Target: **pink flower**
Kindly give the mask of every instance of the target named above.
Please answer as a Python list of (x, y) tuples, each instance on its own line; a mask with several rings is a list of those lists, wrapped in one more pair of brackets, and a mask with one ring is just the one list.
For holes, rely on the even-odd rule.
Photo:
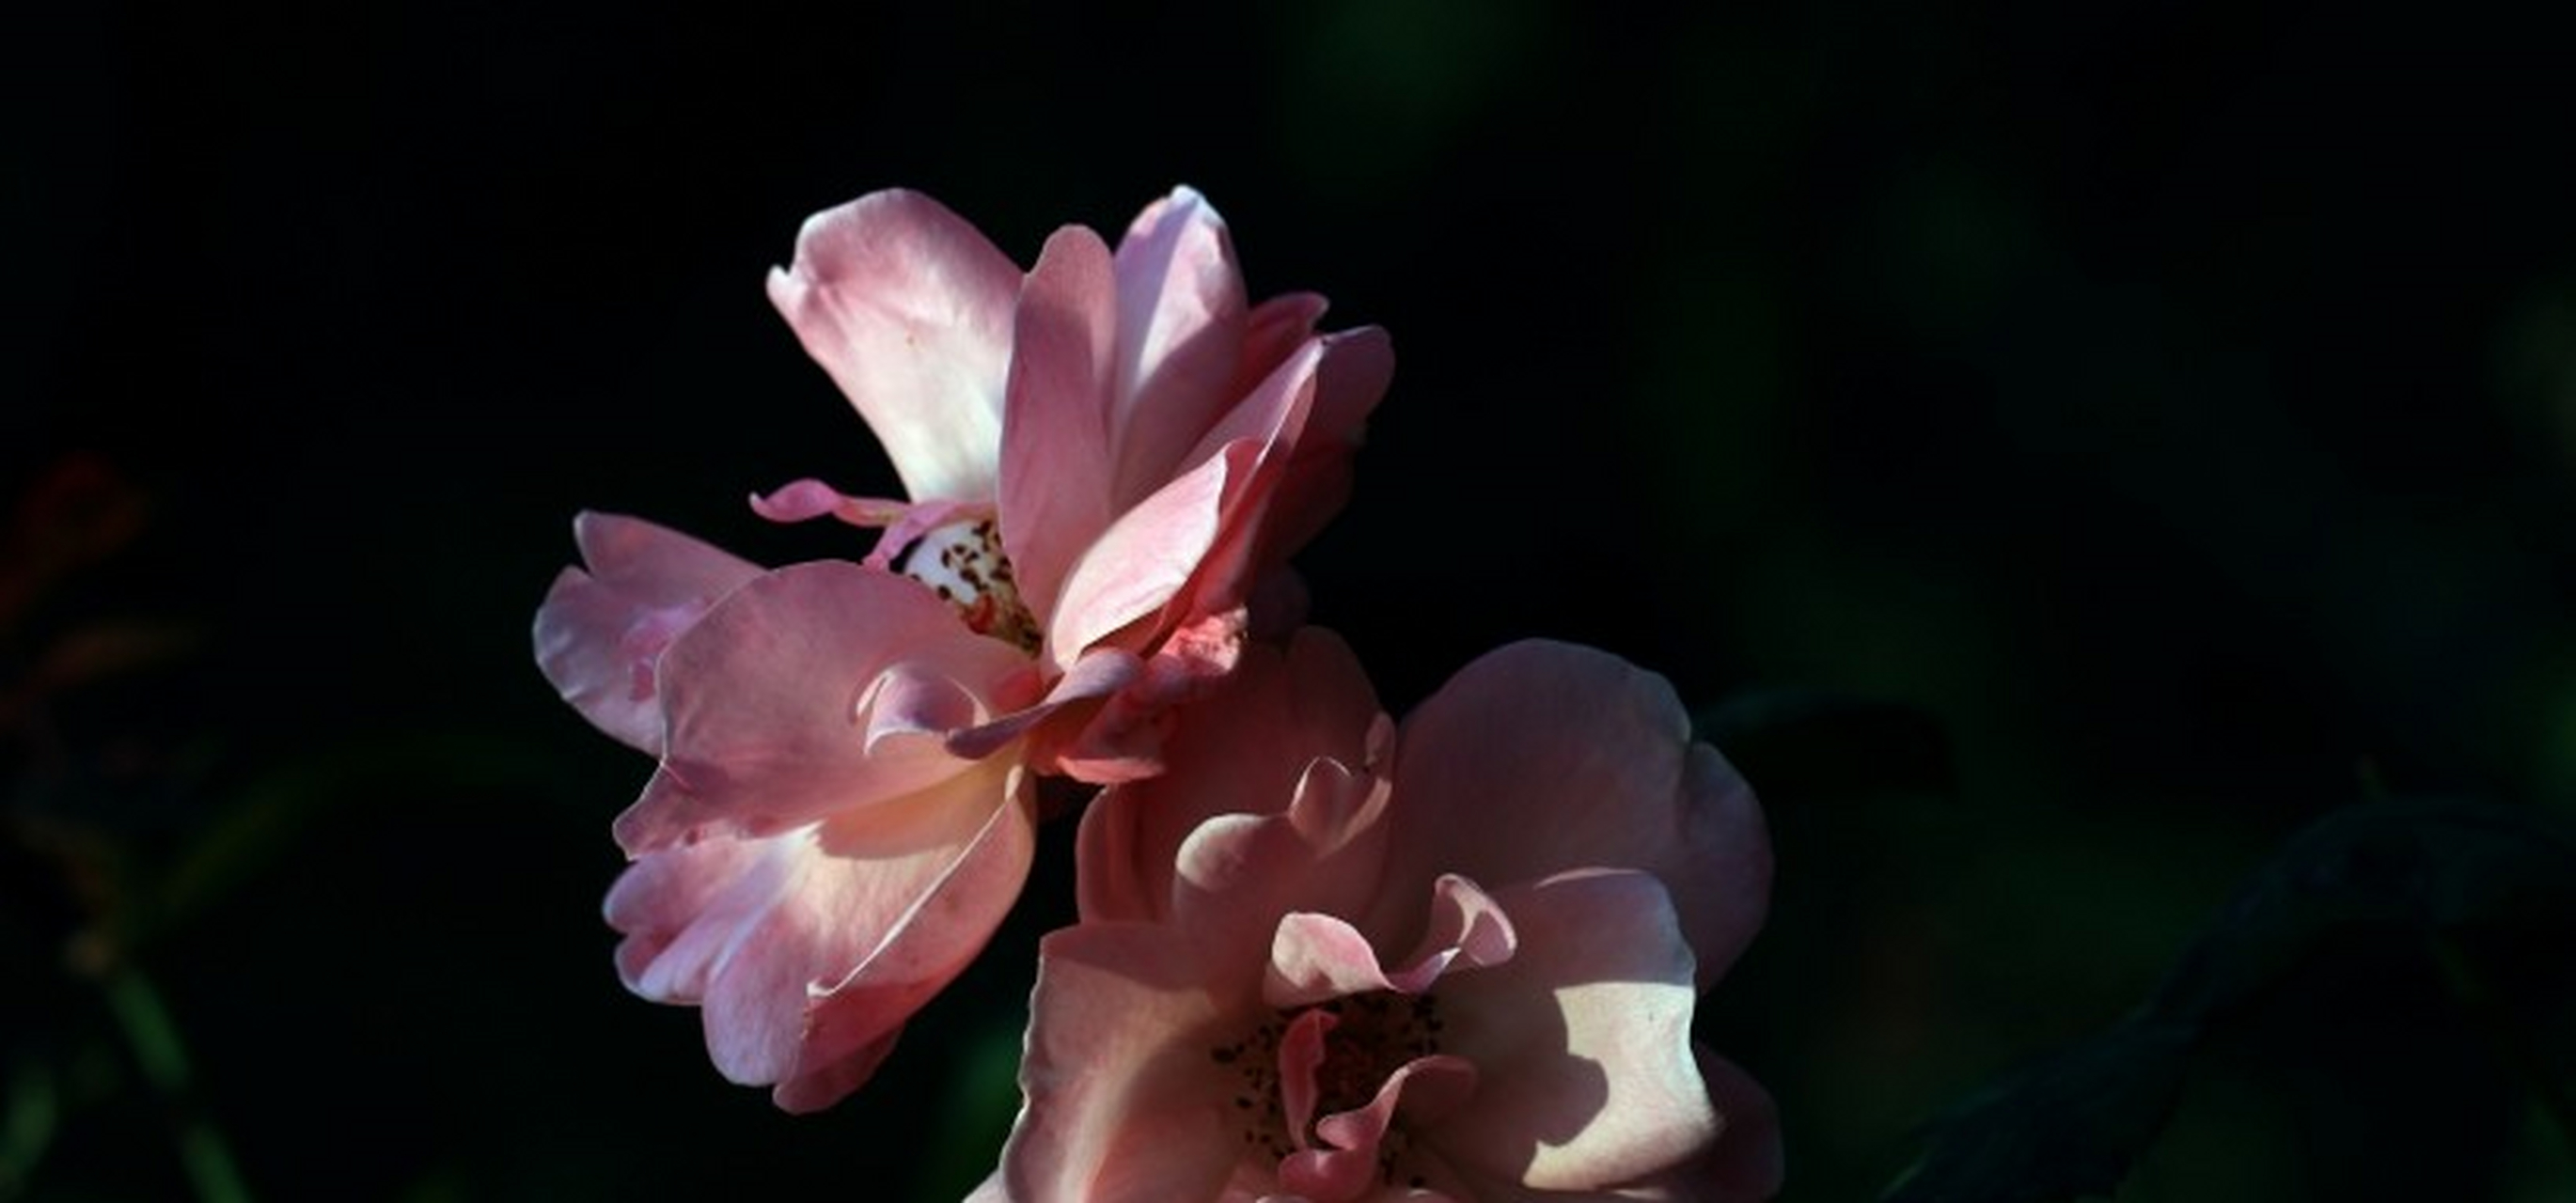
[(984, 1199), (1044, 1203), (1221, 1200), (1644, 1198), (1730, 1200), (1767, 1198), (1781, 1175), (1775, 1118), (1767, 1096), (1748, 1076), (1691, 1041), (1694, 1002), (1747, 944), (1763, 917), (1771, 860), (1753, 794), (1713, 748), (1689, 741), (1686, 717), (1664, 681), (1605, 654), (1560, 644), (1517, 643), (1473, 663), (1394, 731), (1344, 647), (1327, 635), (1302, 632), (1285, 656), (1253, 651), (1224, 701), (1185, 715), (1165, 775), (1104, 792), (1080, 830), (1081, 924), (1046, 937), (1022, 1071), (1025, 1105)]
[(911, 496), (903, 501), (852, 498), (807, 479), (752, 502), (779, 521), (828, 515), (885, 530), (863, 561), (805, 563), (768, 571), (637, 519), (585, 514), (575, 531), (587, 567), (564, 572), (536, 616), (538, 660), (565, 698), (603, 730), (659, 758), (659, 768), (613, 830), (634, 862), (607, 898), (623, 980), (646, 998), (700, 1006), (717, 1068), (795, 1111), (825, 1107), (864, 1083), (911, 1015), (979, 951), (1025, 879), (1034, 825), (1033, 773), (1119, 781), (1155, 772), (1168, 711), (1232, 669), (1256, 597), (1294, 597), (1281, 562), (1340, 505), (1360, 424), (1383, 392), (1392, 363), (1381, 331), (1315, 334), (1324, 302), (1303, 293), (1248, 307), (1223, 223), (1200, 197), (1184, 188), (1144, 210), (1115, 252), (1087, 229), (1059, 230), (1026, 276), (961, 219), (918, 193), (880, 191), (807, 221), (791, 267), (772, 274), (770, 297), (880, 438)]

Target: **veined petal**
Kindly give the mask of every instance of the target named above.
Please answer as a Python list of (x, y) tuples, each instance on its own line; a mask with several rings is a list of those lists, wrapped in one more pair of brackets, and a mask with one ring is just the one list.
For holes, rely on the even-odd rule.
[(943, 728), (971, 726), (1019, 699), (1005, 694), (1025, 663), (1012, 647), (969, 632), (949, 609), (916, 582), (838, 561), (799, 564), (761, 577), (730, 594), (663, 653), (658, 674), (667, 722), (664, 761), (642, 796), (615, 824), (619, 843), (633, 854), (711, 834), (760, 837), (911, 792), (964, 771), (968, 763), (941, 747)]
[(655, 683), (655, 664), (664, 649), (721, 598), (762, 573), (757, 566), (697, 540), (640, 519), (586, 511), (575, 518), (574, 534), (587, 569), (568, 568), (558, 577), (536, 615), (533, 631), (537, 663), (562, 696), (602, 731), (644, 752), (661, 753), (663, 714)]
[[(808, 987), (810, 1005), (796, 1073), (780, 1082), (772, 1094), (777, 1106), (794, 1113), (826, 1108), (863, 1084), (910, 1016), (948, 985), (982, 949), (1020, 894), (1034, 853), (1034, 799), (1029, 777), (1017, 766), (993, 762), (934, 788), (917, 805), (944, 812), (935, 819), (909, 822), (871, 810), (838, 817), (822, 827), (820, 845), (835, 856), (872, 866), (866, 888), (876, 901), (902, 906), (893, 925), (867, 956), (838, 981), (817, 980)], [(988, 804), (991, 812), (937, 875), (915, 890), (916, 866), (934, 866), (953, 848), (959, 822)]]
[(811, 355), (825, 368), (884, 445), (910, 496), (917, 500), (989, 501), (994, 495), (1001, 442), (1003, 386), (1020, 271), (970, 224), (925, 195), (898, 189), (876, 192), (809, 218), (800, 231), (790, 267), (771, 271), (768, 294)]

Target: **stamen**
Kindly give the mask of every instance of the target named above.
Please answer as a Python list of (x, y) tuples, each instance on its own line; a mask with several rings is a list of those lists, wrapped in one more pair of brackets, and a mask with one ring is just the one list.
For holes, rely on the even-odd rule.
[[(1324, 1147), (1313, 1126), (1325, 1117), (1367, 1106), (1394, 1072), (1416, 1059), (1439, 1054), (1441, 1024), (1436, 998), (1381, 991), (1326, 1000), (1312, 1007), (1284, 1010), (1243, 1038), (1208, 1049), (1211, 1064), (1235, 1071), (1240, 1085), (1231, 1100), (1243, 1143), (1283, 1159), (1302, 1149)], [(1312, 1010), (1332, 1017), (1325, 1033), (1323, 1060), (1311, 1069), (1314, 1096), (1303, 1133), (1291, 1133), (1280, 1049), (1282, 1039), (1296, 1020)], [(1410, 1136), (1399, 1127), (1388, 1130), (1377, 1149), (1380, 1180), (1392, 1185), (1410, 1148)]]
[(1003, 550), (995, 520), (987, 517), (942, 525), (926, 533), (894, 560), (895, 570), (925, 583), (959, 613), (971, 630), (1013, 644), (1033, 655), (1042, 644), (1038, 625), (1017, 592), (1014, 572)]

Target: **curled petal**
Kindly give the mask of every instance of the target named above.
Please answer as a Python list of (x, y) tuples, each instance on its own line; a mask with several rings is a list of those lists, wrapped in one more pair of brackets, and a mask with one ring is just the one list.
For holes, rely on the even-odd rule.
[(755, 512), (768, 520), (784, 524), (808, 521), (828, 515), (849, 525), (872, 529), (889, 527), (916, 507), (907, 501), (846, 495), (819, 480), (807, 478), (793, 481), (765, 495), (753, 494), (748, 501)]
[(1309, 1005), (1332, 998), (1385, 990), (1412, 995), (1427, 993), (1448, 970), (1484, 968), (1509, 961), (1517, 944), (1514, 929), (1501, 908), (1471, 881), (1446, 875), (1435, 884), (1424, 937), (1401, 971), (1386, 972), (1370, 940), (1348, 922), (1325, 914), (1291, 913), (1280, 920), (1263, 989), (1264, 1002), (1281, 1009)]
[(1434, 883), (1429, 922), (1418, 948), (1405, 962), (1407, 967), (1389, 979), (1397, 990), (1414, 994), (1428, 992), (1434, 981), (1453, 969), (1480, 969), (1504, 963), (1513, 956), (1518, 938), (1506, 913), (1487, 893), (1465, 878), (1445, 874)]
[(1278, 924), (1263, 988), (1263, 1002), (1282, 1010), (1313, 1004), (1327, 999), (1393, 989), (1366, 937), (1346, 922), (1325, 914), (1297, 912), (1284, 916)]
[[(1282, 920), (1296, 911), (1314, 911), (1318, 922), (1341, 923), (1330, 915), (1360, 908), (1380, 886), (1380, 867), (1386, 854), (1383, 825), (1372, 818), (1387, 805), (1386, 784), (1330, 760), (1317, 759), (1300, 780), (1291, 816), (1223, 815), (1203, 823), (1182, 843), (1174, 868), (1168, 913), (1216, 956), (1240, 956), (1245, 949), (1277, 948)], [(1348, 822), (1301, 822), (1296, 812), (1310, 810), (1348, 817)]]
[(992, 500), (1001, 436), (1003, 387), (1020, 271), (965, 220), (924, 195), (888, 189), (816, 215), (803, 224), (790, 267), (770, 273), (770, 299), (883, 443), (910, 496), (917, 500)]
[(1319, 1200), (1359, 1199), (1380, 1173), (1382, 1142), (1398, 1113), (1411, 1124), (1428, 1125), (1463, 1106), (1475, 1093), (1479, 1077), (1473, 1065), (1459, 1058), (1439, 1055), (1415, 1059), (1396, 1069), (1364, 1106), (1322, 1117), (1313, 1124), (1321, 1145), (1289, 1155), (1280, 1165), (1280, 1185)]
[[(1031, 705), (978, 725), (956, 729), (947, 738), (948, 751), (963, 758), (978, 759), (995, 754), (999, 749), (1025, 737), (1064, 710), (1110, 697), (1142, 674), (1146, 666), (1135, 657), (1117, 649), (1098, 649), (1082, 658), (1053, 683), (1044, 698)], [(1051, 767), (1049, 756), (1041, 752), (1035, 758), (1042, 767)]]
[(640, 750), (657, 754), (662, 750), (663, 720), (654, 667), (664, 649), (718, 600), (762, 573), (759, 567), (692, 538), (639, 519), (587, 511), (575, 519), (575, 538), (587, 569), (566, 569), (553, 584), (534, 621), (534, 644), (539, 667), (567, 701), (603, 731)]

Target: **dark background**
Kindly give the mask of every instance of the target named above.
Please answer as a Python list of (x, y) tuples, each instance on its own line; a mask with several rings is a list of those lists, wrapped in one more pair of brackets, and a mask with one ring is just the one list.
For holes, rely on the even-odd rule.
[[(1303, 555), (1319, 621), (1343, 631), (1399, 709), (1486, 648), (1530, 634), (1592, 642), (1655, 668), (1723, 722), (1841, 700), (1889, 708), (1802, 755), (1737, 755), (1769, 804), (1781, 869), (1771, 930), (1704, 1008), (1704, 1033), (1779, 1095), (1795, 1200), (1869, 1198), (1914, 1156), (1914, 1124), (2002, 1069), (2118, 1019), (2294, 829), (2375, 794), (2470, 796), (2561, 818), (2576, 811), (2576, 74), (2570, 28), (2499, 5), (1853, 4), (1676, 9), (1408, 0), (1273, 7), (402, 3), (96, 6), (13, 17), (0, 41), (0, 480), (13, 502), (57, 470), (113, 474), (20, 530), (11, 580), (69, 563), (0, 626), (10, 789), (0, 873), (0, 1198), (406, 1199), (952, 1198), (991, 1164), (1036, 934), (1068, 912), (1064, 866), (1042, 870), (1015, 923), (865, 1092), (821, 1117), (788, 1118), (707, 1067), (694, 1014), (625, 996), (597, 905), (620, 863), (606, 830), (649, 766), (580, 722), (532, 668), (525, 629), (585, 507), (646, 515), (767, 562), (860, 552), (846, 534), (761, 523), (742, 497), (809, 473), (861, 492), (894, 488), (880, 453), (762, 296), (805, 214), (895, 183), (939, 196), (1025, 264), (1058, 223), (1114, 230), (1175, 182), (1198, 185), (1228, 217), (1254, 294), (1322, 290), (1339, 324), (1388, 326), (1401, 364), (1342, 519)], [(2122, 1199), (2568, 1198), (2576, 1139), (2518, 1072), (2574, 1064), (2565, 1032), (2537, 1052), (2479, 1022), (2413, 944), (2350, 940), (2195, 1054), (2181, 1105)], [(54, 682), (46, 657), (96, 631), (121, 670)], [(2486, 968), (2508, 1005), (2555, 979), (2518, 973), (2529, 942)]]

